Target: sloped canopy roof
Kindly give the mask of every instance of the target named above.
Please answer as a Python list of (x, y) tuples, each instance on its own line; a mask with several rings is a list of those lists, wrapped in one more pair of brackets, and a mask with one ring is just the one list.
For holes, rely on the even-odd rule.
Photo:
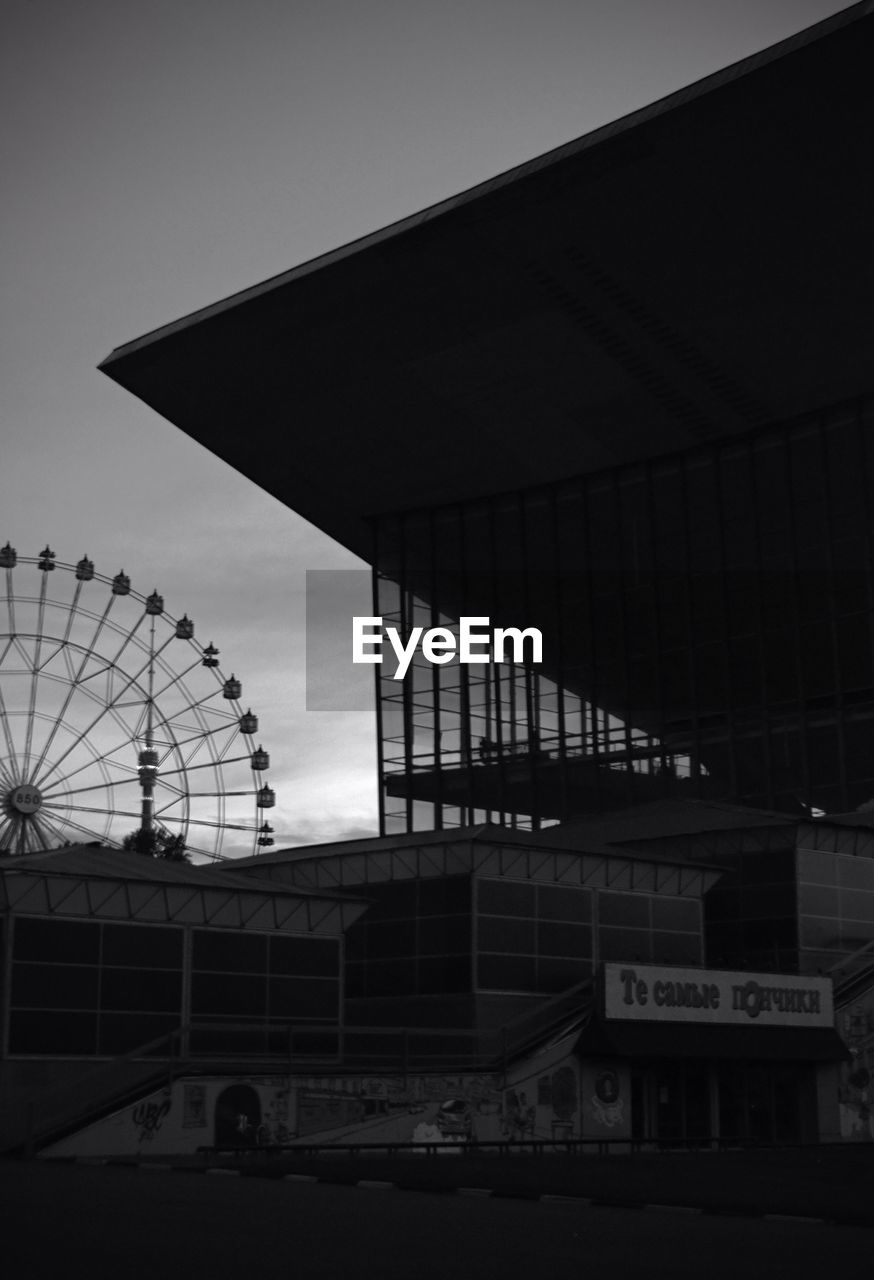
[(869, 0), (646, 108), (432, 208), (119, 348), (101, 364), (103, 371), (278, 498), (366, 559), (371, 551), (367, 518), (372, 513), (449, 502), (545, 482), (694, 446), (864, 393), (872, 384), (874, 184), (870, 181), (870, 71), (874, 57), (874, 3)]
[(60, 918), (103, 919), (182, 924), (277, 932), (339, 934), (364, 912), (367, 902), (330, 891), (285, 884), (255, 876), (243, 878), (210, 868), (155, 859), (104, 847), (77, 846), (0, 859), (0, 909), (27, 915), (50, 915)]

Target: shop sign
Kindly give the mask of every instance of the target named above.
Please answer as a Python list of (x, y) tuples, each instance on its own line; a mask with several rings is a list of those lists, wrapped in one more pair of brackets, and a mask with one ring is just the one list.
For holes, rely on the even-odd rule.
[(606, 1018), (644, 1021), (793, 1026), (832, 1026), (834, 1021), (831, 979), (803, 976), (609, 963), (604, 965), (604, 1012)]

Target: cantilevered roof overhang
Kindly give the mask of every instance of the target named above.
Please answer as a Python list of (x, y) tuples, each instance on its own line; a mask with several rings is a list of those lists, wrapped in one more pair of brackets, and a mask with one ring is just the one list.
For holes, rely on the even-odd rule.
[(874, 330), (874, 183), (871, 179), (871, 68), (874, 63), (874, 0), (869, 0), (648, 107), (451, 199), (119, 348), (100, 365), (104, 372), (257, 483), (364, 558), (370, 558), (369, 515), (518, 489), (694, 446), (871, 391)]

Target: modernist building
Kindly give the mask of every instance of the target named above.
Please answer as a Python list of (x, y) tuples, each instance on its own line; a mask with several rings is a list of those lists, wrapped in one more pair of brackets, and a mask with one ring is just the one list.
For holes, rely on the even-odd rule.
[[(495, 826), (373, 838), (262, 855), (215, 870), (154, 861), (123, 851), (85, 847), (3, 859), (0, 865), (4, 943), (0, 1000), (0, 1149), (49, 1141), (49, 1154), (174, 1154), (247, 1142), (397, 1142), (422, 1141), (555, 1139), (647, 1144), (811, 1141), (871, 1135), (864, 1112), (865, 1074), (873, 1064), (868, 1010), (874, 921), (874, 835), (869, 822), (807, 821), (711, 803), (662, 802), (529, 834)], [(854, 1054), (835, 1033), (835, 1007)]]
[(383, 827), (388, 833), (493, 821), (526, 827), (665, 796), (715, 798), (797, 814), (852, 810), (874, 798), (874, 636), (872, 594), (872, 217), (867, 128), (874, 16), (864, 3), (640, 111), (405, 220), (118, 349), (101, 368), (170, 420), (374, 565), (375, 613), (403, 629), (487, 614), (495, 625), (535, 625), (544, 633), (544, 663), (479, 667), (419, 665), (401, 684), (386, 678), (379, 689)]
[[(365, 1019), (384, 1043), (392, 1025), (445, 1053), (450, 1032), (475, 1040), (477, 1072), (440, 1104), (446, 1124), (476, 1105), (481, 1120), (564, 1133), (669, 1139), (718, 1134), (734, 1139), (838, 1136), (838, 1112), (867, 1067), (836, 1080), (843, 1049), (831, 1030), (833, 982), (862, 1018), (874, 925), (871, 832), (862, 808), (874, 799), (874, 707), (872, 257), (867, 117), (874, 14), (866, 2), (664, 100), (417, 215), (117, 349), (101, 368), (155, 409), (374, 566), (374, 613), (402, 631), (488, 615), (494, 625), (539, 628), (544, 657), (479, 667), (417, 663), (403, 682), (378, 678), (382, 831), (379, 841), (278, 853), (229, 870), (297, 892), (346, 892), (371, 904), (348, 928), (343, 966), (347, 1026)], [(338, 1079), (307, 1114), (351, 1119), (351, 1085)], [(392, 1094), (409, 1115), (429, 1094)]]

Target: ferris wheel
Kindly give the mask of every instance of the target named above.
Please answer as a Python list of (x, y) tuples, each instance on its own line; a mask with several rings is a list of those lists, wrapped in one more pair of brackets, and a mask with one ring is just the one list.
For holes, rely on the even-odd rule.
[(19, 556), (9, 542), (0, 554), (0, 853), (17, 854), (94, 841), (117, 847), (136, 832), (184, 845), (189, 855), (214, 859), (256, 853), (274, 841), (264, 812), (275, 805), (275, 794), (265, 780), (270, 757), (256, 741), (259, 721), (250, 708), (243, 711), (241, 680), (220, 670), (218, 649), (210, 642), (204, 649), (194, 638), (194, 623), (187, 617), (171, 618), (157, 590), (147, 597), (134, 590), (123, 570), (111, 578), (99, 573), (86, 556), (75, 564), (60, 563), (47, 545), (38, 557)]

